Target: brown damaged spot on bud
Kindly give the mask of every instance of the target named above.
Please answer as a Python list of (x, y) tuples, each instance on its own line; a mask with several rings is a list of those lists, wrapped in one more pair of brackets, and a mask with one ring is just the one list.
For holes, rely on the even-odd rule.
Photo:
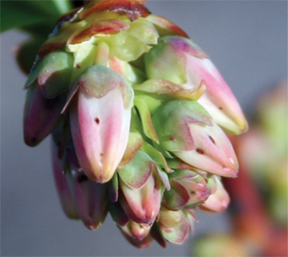
[(196, 152), (199, 154), (204, 154), (204, 151), (202, 149), (198, 148), (197, 150), (196, 148)]
[(215, 140), (212, 138), (214, 137), (208, 136), (212, 143), (215, 144)]
[(50, 53), (51, 53), (66, 45), (66, 42), (62, 41), (64, 42), (48, 42), (43, 44), (40, 48), (38, 52), (39, 59), (40, 58), (42, 58)]
[(175, 141), (175, 136), (174, 135), (170, 135), (170, 139), (171, 141)]
[(100, 122), (99, 118), (96, 118), (95, 121), (98, 126)]

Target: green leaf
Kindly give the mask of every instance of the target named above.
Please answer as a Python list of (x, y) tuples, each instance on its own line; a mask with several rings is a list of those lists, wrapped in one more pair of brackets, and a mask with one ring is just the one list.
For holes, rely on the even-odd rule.
[(3, 32), (15, 28), (21, 28), (29, 26), (39, 25), (41, 24), (46, 27), (47, 26), (55, 26), (59, 16), (66, 12), (71, 8), (70, 4), (68, 0), (35, 1), (31, 0), (13, 1), (2, 0), (0, 13), (1, 17), (1, 32)]

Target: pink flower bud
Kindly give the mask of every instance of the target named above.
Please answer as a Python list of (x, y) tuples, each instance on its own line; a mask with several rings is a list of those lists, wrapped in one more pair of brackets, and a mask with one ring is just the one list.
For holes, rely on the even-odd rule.
[(214, 193), (210, 195), (206, 201), (198, 207), (201, 210), (212, 212), (220, 212), (224, 211), (228, 207), (230, 200), (229, 196), (227, 192), (224, 188), (220, 180), (217, 176), (214, 176), (214, 177), (216, 181), (216, 189)]
[(108, 212), (108, 184), (102, 184), (89, 180), (87, 176), (79, 171), (71, 170), (67, 175), (68, 181), (73, 198), (79, 214), (79, 216), (87, 228), (94, 230), (101, 226), (103, 224), (105, 219)]
[(160, 207), (162, 197), (161, 182), (156, 171), (154, 171), (155, 167), (155, 164), (149, 156), (142, 151), (138, 151), (138, 152), (130, 162), (122, 168), (119, 171), (121, 193), (119, 197), (120, 202), (125, 212), (129, 218), (136, 222), (149, 224), (153, 222), (158, 214)]
[(64, 174), (64, 170), (62, 165), (62, 161), (58, 156), (58, 149), (54, 141), (53, 141), (51, 146), (52, 152), (53, 174), (56, 187), (60, 201), (63, 210), (66, 215), (71, 219), (79, 219), (79, 217), (77, 209), (75, 205), (73, 197), (70, 191), (69, 185), (68, 184), (66, 175)]
[(202, 106), (195, 101), (171, 101), (159, 107), (153, 116), (153, 123), (157, 131), (160, 138), (160, 143), (166, 150), (170, 151), (183, 161), (198, 169), (214, 174), (229, 177), (236, 177), (238, 170), (238, 163), (232, 146), (228, 138), (222, 130), (211, 118)]
[(87, 176), (92, 180), (102, 183), (109, 181), (113, 175), (124, 154), (127, 144), (129, 133), (131, 114), (131, 109), (133, 102), (133, 90), (125, 81), (122, 77), (110, 69), (104, 66), (92, 66), (84, 71), (79, 77), (74, 84), (74, 88), (71, 92), (72, 101), (69, 107), (70, 118), (72, 135), (75, 148), (80, 165)]

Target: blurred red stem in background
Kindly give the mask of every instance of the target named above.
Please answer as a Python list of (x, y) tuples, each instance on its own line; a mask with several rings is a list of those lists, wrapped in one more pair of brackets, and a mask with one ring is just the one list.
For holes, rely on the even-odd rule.
[[(277, 227), (270, 218), (267, 212), (266, 213), (264, 202), (256, 185), (253, 181), (248, 171), (243, 164), (239, 171), (237, 179), (223, 179), (223, 182), (232, 200), (230, 211), (233, 225), (235, 230), (234, 232), (244, 241), (248, 248), (253, 247), (252, 251), (256, 252), (258, 256), (287, 256), (287, 228), (285, 229)], [(234, 141), (231, 137), (232, 142)]]

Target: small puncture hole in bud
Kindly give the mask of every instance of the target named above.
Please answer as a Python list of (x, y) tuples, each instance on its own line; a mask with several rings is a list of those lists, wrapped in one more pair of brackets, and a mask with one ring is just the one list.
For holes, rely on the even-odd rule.
[(98, 125), (100, 123), (100, 119), (98, 118), (96, 118), (95, 121)]
[(197, 147), (196, 152), (199, 154), (204, 154), (204, 151), (202, 149), (198, 148)]
[(209, 138), (214, 145), (215, 143), (215, 141), (210, 135)]
[(219, 110), (223, 110), (223, 108), (221, 107), (219, 107)]
[(34, 135), (31, 139), (31, 143), (34, 144), (37, 142), (37, 139)]
[(77, 63), (76, 67), (79, 68), (81, 68), (81, 63)]
[(79, 183), (81, 183), (88, 180), (88, 177), (86, 175), (82, 174), (78, 176), (77, 181)]
[(85, 82), (83, 81), (79, 81), (78, 84), (80, 86), (84, 86), (85, 84)]
[(174, 135), (170, 135), (170, 137), (169, 137), (171, 141), (175, 141), (175, 136)]

